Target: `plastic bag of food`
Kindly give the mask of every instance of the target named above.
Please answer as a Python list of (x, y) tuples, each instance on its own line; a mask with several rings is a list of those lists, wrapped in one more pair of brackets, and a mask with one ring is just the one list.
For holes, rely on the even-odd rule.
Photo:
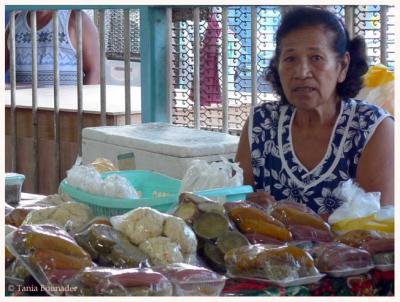
[(367, 230), (353, 230), (346, 233), (341, 234), (335, 238), (335, 241), (343, 243), (353, 247), (361, 248), (367, 250), (371, 254), (372, 258), (374, 264), (376, 269), (381, 270), (394, 270), (394, 238), (393, 234), (375, 231)]
[(356, 97), (356, 99), (360, 99), (379, 106), (383, 108), (391, 114), (394, 115), (394, 72), (390, 71), (387, 67), (381, 64), (370, 67), (368, 71), (364, 76), (364, 87), (360, 91)]
[[(239, 230), (247, 236), (251, 234), (250, 238), (255, 242), (265, 241), (283, 244), (283, 243), (292, 239), (292, 235), (283, 223), (268, 214), (263, 210), (249, 203), (231, 208), (228, 212), (228, 217), (235, 223)], [(257, 240), (256, 234), (261, 235)], [(266, 236), (272, 239), (270, 240), (266, 240)]]
[(312, 253), (316, 267), (318, 268), (320, 272), (324, 272), (328, 273), (332, 271), (349, 271), (358, 269), (367, 268), (372, 265), (372, 260), (371, 256), (368, 251), (362, 249), (349, 246), (341, 243), (335, 242), (330, 242), (326, 243), (321, 243), (317, 245), (312, 249)]
[(6, 207), (7, 210), (5, 218), (6, 224), (12, 225), (18, 227), (22, 224), (28, 214), (33, 211), (40, 210), (46, 208), (52, 208), (60, 205), (70, 200), (64, 199), (58, 194), (53, 195), (49, 195), (44, 198), (39, 200), (32, 205), (14, 207)]
[(5, 283), (18, 284), (24, 285), (26, 279), (27, 279), (32, 276), (31, 275), (24, 264), (18, 259), (16, 259), (5, 268)]
[(85, 231), (90, 227), (95, 224), (102, 224), (110, 226), (112, 226), (110, 220), (110, 218), (105, 216), (97, 216), (93, 218), (76, 231), (76, 233), (80, 233)]
[(194, 221), (197, 220), (200, 215), (204, 213), (214, 213), (222, 215), (225, 215), (225, 211), (224, 206), (217, 202), (206, 197), (196, 195), (190, 192), (184, 192), (180, 194), (178, 206), (172, 210), (173, 215), (182, 218), (188, 225), (193, 225)]
[(224, 260), (224, 255), (229, 249), (249, 244), (247, 238), (239, 232), (235, 230), (234, 224), (230, 222), (223, 205), (206, 197), (196, 195), (189, 192), (185, 192), (180, 194), (178, 206), (173, 213), (184, 220), (188, 225), (192, 227), (193, 231), (196, 235), (199, 243), (198, 253), (200, 257), (209, 267), (218, 272), (224, 273), (226, 270)]
[(351, 180), (347, 181), (342, 183), (338, 191), (338, 198), (342, 199), (345, 202), (329, 216), (328, 221), (332, 226), (333, 231), (340, 234), (352, 230), (375, 230), (390, 233), (394, 233), (394, 207), (390, 205), (381, 209), (380, 204), (380, 192), (366, 192)]
[(270, 207), (270, 215), (285, 225), (292, 235), (293, 240), (327, 241), (331, 241), (333, 239), (329, 224), (325, 222), (322, 218), (311, 209), (305, 205), (296, 202), (288, 201), (281, 201)]
[(226, 278), (204, 267), (200, 267), (182, 263), (175, 263), (164, 266), (153, 267), (152, 269), (164, 275), (173, 285), (173, 296), (219, 296), (225, 284)]
[[(221, 156), (221, 161), (209, 163), (203, 160), (196, 159), (192, 161), (183, 178), (180, 190), (180, 192), (193, 192), (216, 188), (226, 188), (239, 186), (243, 186), (243, 170), (239, 167), (238, 163), (232, 163)], [(223, 203), (225, 201), (225, 197), (219, 197), (215, 199)]]
[(29, 272), (46, 291), (49, 295), (62, 295), (65, 293), (63, 288), (58, 287), (64, 279), (70, 277), (86, 267), (90, 267), (94, 265), (89, 254), (77, 244), (73, 238), (64, 230), (54, 225), (48, 225), (44, 224), (40, 225), (25, 225), (6, 236), (6, 246), (15, 257), (26, 267)]
[(191, 257), (197, 251), (197, 239), (192, 229), (187, 225), (183, 219), (167, 214), (161, 213), (154, 209), (147, 207), (140, 207), (122, 215), (111, 217), (110, 221), (113, 227), (118, 230), (127, 235), (130, 241), (139, 247), (142, 251), (148, 255), (153, 265), (159, 265), (178, 262), (190, 261)]
[[(7, 247), (6, 245), (5, 247), (5, 266), (6, 268), (16, 259), (14, 255), (11, 253)], [(5, 224), (5, 236), (6, 236), (10, 233), (16, 230), (17, 230), (17, 228), (13, 226)]]
[(118, 170), (110, 160), (105, 158), (96, 158), (90, 165), (94, 167), (99, 173), (111, 171), (116, 171)]
[(281, 246), (257, 244), (255, 245), (245, 246), (231, 250), (225, 255), (225, 262), (230, 275), (240, 277), (248, 277), (279, 281), (291, 281), (300, 278), (320, 275), (314, 264), (312, 257), (306, 252), (298, 247), (285, 245)]
[(46, 197), (35, 202), (35, 206), (44, 206), (42, 207), (51, 206), (57, 206), (69, 201), (74, 201), (70, 198), (66, 198), (66, 196), (62, 196), (58, 194), (47, 195)]
[(70, 185), (77, 188), (95, 195), (103, 195), (103, 181), (99, 172), (95, 168), (91, 166), (79, 165), (74, 165), (71, 169), (67, 171), (67, 180)]
[(148, 256), (137, 247), (131, 243), (126, 235), (106, 224), (92, 224), (87, 229), (82, 232), (75, 234), (74, 238), (78, 244), (88, 252), (95, 261), (103, 266), (112, 266), (124, 268), (133, 267), (141, 267), (148, 266)]
[(71, 233), (74, 233), (89, 221), (93, 218), (93, 213), (91, 209), (87, 205), (80, 203), (72, 201), (67, 201), (69, 202), (64, 202), (56, 206), (42, 207), (35, 209), (31, 210), (26, 216), (21, 225), (34, 224), (54, 224), (65, 229), (66, 230)]
[(183, 255), (180, 247), (178, 243), (174, 242), (168, 237), (158, 236), (160, 237), (153, 237), (146, 240), (139, 245), (139, 248), (149, 256), (152, 264), (155, 265), (160, 265), (180, 262), (184, 261)]
[(120, 198), (137, 199), (138, 195), (135, 189), (129, 181), (125, 177), (114, 174), (109, 175), (103, 180), (100, 173), (96, 169), (96, 168), (90, 165), (87, 166), (83, 165), (75, 164), (71, 169), (67, 171), (67, 180), (70, 185), (92, 194), (96, 195)]
[(394, 264), (394, 238), (393, 234), (390, 234), (376, 231), (366, 230), (353, 230), (346, 233), (340, 235), (335, 238), (335, 241), (354, 247), (361, 248), (366, 250), (372, 255), (374, 259), (374, 263), (379, 264)]
[(174, 242), (179, 244), (183, 255), (188, 255), (195, 254), (197, 249), (197, 240), (195, 235), (191, 228), (186, 224), (184, 220), (178, 217), (172, 216), (168, 216), (165, 220), (163, 228), (163, 235), (169, 238)]
[(126, 213), (122, 215), (114, 216), (110, 218), (110, 222), (115, 229), (120, 231), (124, 233), (129, 237), (130, 241), (136, 245), (138, 245), (150, 238), (161, 236), (163, 230), (163, 226), (166, 215), (156, 210), (149, 207), (140, 207)]
[(107, 176), (103, 181), (103, 195), (106, 196), (118, 198), (122, 198), (139, 199), (138, 194), (134, 187), (131, 184), (126, 178), (116, 174), (114, 174)]
[(40, 209), (45, 208), (41, 206), (28, 206), (22, 207), (23, 206), (14, 208), (9, 212), (5, 215), (5, 223), (9, 225), (11, 225), (17, 227), (21, 226), (22, 224), (29, 212)]
[(127, 269), (111, 268), (98, 267), (85, 269), (74, 277), (64, 281), (64, 286), (67, 286), (77, 288), (77, 290), (66, 294), (77, 296), (172, 296), (172, 286), (166, 277), (161, 274), (150, 269), (145, 269), (131, 268)]

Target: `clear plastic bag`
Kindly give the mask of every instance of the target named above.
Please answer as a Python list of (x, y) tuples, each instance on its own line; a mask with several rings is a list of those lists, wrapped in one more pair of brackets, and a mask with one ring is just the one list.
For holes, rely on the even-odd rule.
[(240, 231), (250, 238), (252, 242), (265, 243), (269, 242), (282, 243), (286, 242), (292, 239), (292, 235), (283, 223), (273, 217), (257, 206), (250, 203), (243, 203), (231, 208), (227, 211), (229, 217), (236, 225)]
[(124, 269), (98, 267), (85, 269), (73, 277), (64, 281), (64, 286), (78, 289), (67, 293), (68, 295), (79, 296), (172, 296), (172, 286), (166, 277), (161, 274), (150, 269), (142, 269), (134, 268)]
[(162, 213), (154, 209), (147, 207), (140, 207), (122, 215), (110, 217), (110, 222), (115, 229), (120, 231), (128, 236), (130, 241), (137, 246), (148, 255), (153, 265), (157, 265), (187, 261), (184, 259), (191, 259), (190, 255), (195, 254), (197, 247), (197, 240), (195, 235), (191, 228), (187, 225), (183, 219), (168, 214)]
[(25, 225), (14, 231), (6, 236), (6, 246), (10, 251), (23, 265), (41, 286), (49, 295), (64, 295), (67, 289), (61, 285), (63, 280), (76, 274), (86, 267), (90, 267), (94, 265), (89, 254), (77, 244), (71, 236), (64, 230), (54, 225), (44, 225)]
[(104, 224), (92, 224), (85, 230), (74, 235), (74, 237), (78, 244), (86, 250), (96, 262), (104, 266), (112, 266), (124, 268), (131, 267), (141, 267), (148, 266), (148, 256), (137, 247), (130, 243), (127, 236), (121, 232), (112, 228), (110, 225)]
[(390, 233), (394, 233), (394, 207), (390, 205), (386, 206), (381, 209), (380, 204), (380, 192), (366, 192), (351, 180), (349, 180), (341, 184), (338, 191), (338, 197), (345, 201), (345, 202), (329, 216), (328, 221), (332, 226), (332, 230), (338, 234), (341, 234), (353, 230), (373, 230)]
[[(193, 192), (217, 188), (223, 188), (241, 186), (243, 185), (243, 171), (237, 163), (232, 163), (221, 156), (221, 161), (209, 163), (203, 160), (193, 160), (190, 166), (187, 170), (182, 180), (180, 192)], [(218, 197), (217, 200), (221, 202), (226, 200), (222, 197)]]
[(138, 194), (135, 189), (125, 177), (116, 174), (112, 174), (103, 179), (101, 175), (93, 165), (81, 165), (78, 157), (77, 161), (71, 169), (67, 171), (67, 180), (70, 185), (84, 191), (95, 195), (112, 197), (119, 198), (138, 199)]
[(335, 241), (343, 243), (353, 247), (362, 248), (368, 251), (372, 256), (379, 253), (394, 252), (394, 238), (393, 234), (386, 233), (372, 230), (351, 230), (336, 237)]
[(333, 237), (330, 228), (329, 224), (324, 221), (321, 217), (308, 207), (302, 204), (290, 201), (281, 201), (283, 202), (278, 202), (270, 207), (269, 211), (272, 217), (284, 224), (292, 234), (294, 240), (328, 241), (331, 241)]
[(245, 246), (231, 250), (224, 256), (229, 275), (237, 277), (248, 277), (259, 278), (268, 280), (283, 281), (292, 281), (301, 278), (319, 275), (319, 272), (315, 266), (312, 257), (306, 252), (298, 247), (285, 245), (281, 246), (257, 244), (255, 245)]
[(56, 206), (41, 207), (36, 209), (32, 209), (26, 216), (21, 225), (36, 224), (53, 224), (65, 229), (70, 233), (74, 233), (89, 221), (93, 218), (93, 213), (91, 209), (85, 204), (72, 201), (64, 202)]
[(175, 263), (170, 265), (155, 267), (152, 270), (159, 272), (165, 276), (166, 276), (173, 286), (173, 296), (219, 296), (225, 284), (226, 278), (204, 267), (201, 267), (190, 265), (183, 263)]
[(96, 158), (90, 165), (92, 166), (99, 172), (116, 171), (118, 170), (110, 160), (105, 158)]
[(312, 253), (316, 267), (322, 272), (328, 273), (332, 271), (343, 271), (341, 272), (371, 267), (372, 263), (371, 255), (366, 250), (349, 246), (341, 243), (335, 242), (331, 242), (327, 243), (321, 243), (312, 248)]
[(178, 206), (171, 210), (172, 215), (182, 218), (188, 225), (193, 225), (194, 221), (203, 213), (211, 213), (209, 212), (217, 213), (221, 215), (225, 215), (225, 210), (224, 206), (217, 202), (213, 200), (203, 196), (199, 196), (189, 192), (180, 193)]

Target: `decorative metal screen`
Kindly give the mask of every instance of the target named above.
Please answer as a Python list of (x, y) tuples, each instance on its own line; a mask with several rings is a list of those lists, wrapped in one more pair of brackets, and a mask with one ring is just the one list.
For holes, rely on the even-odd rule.
[[(229, 132), (239, 134), (248, 116), (251, 103), (251, 6), (229, 6), (228, 11), (228, 95), (229, 102), (228, 119)], [(172, 65), (173, 101), (172, 123), (192, 127), (194, 123), (194, 107), (192, 87), (193, 83), (194, 60), (193, 53), (193, 20), (191, 15), (188, 20), (173, 21), (173, 60)], [(221, 28), (222, 12), (222, 7), (210, 7), (210, 12), (208, 20), (201, 19), (200, 24), (200, 86), (207, 85), (216, 85), (220, 88), (222, 78), (221, 71), (222, 62), (221, 55), (222, 37), (215, 33)], [(264, 70), (268, 65), (274, 51), (274, 34), (279, 24), (284, 6), (257, 6), (257, 103), (275, 99), (270, 87), (264, 78)], [(354, 6), (354, 34), (360, 34), (365, 37), (367, 44), (371, 65), (380, 63), (380, 42), (384, 38), (380, 36), (380, 6)], [(222, 127), (222, 105), (218, 95), (215, 95), (215, 87), (210, 86), (207, 94), (200, 88), (201, 109), (200, 118), (200, 127), (205, 129), (221, 131)], [(388, 7), (387, 20), (387, 34), (385, 38), (387, 42), (387, 63), (390, 68), (394, 68), (394, 7)], [(344, 20), (345, 16), (345, 6), (339, 5), (326, 7), (336, 13)], [(216, 65), (209, 67), (208, 61), (214, 56), (213, 52), (217, 52), (218, 61)], [(218, 23), (217, 29), (213, 28), (207, 32), (207, 28), (215, 19)], [(204, 98), (210, 102), (203, 102)], [(216, 73), (218, 78), (213, 78)], [(207, 68), (207, 72), (201, 71)]]
[[(239, 133), (249, 113), (251, 100), (251, 6), (236, 6), (228, 9), (228, 92), (229, 104), (228, 125), (230, 133)], [(193, 108), (193, 67), (194, 63), (193, 50), (193, 20), (187, 20), (173, 23), (173, 104), (174, 109), (173, 116), (173, 123), (192, 127), (194, 123)], [(222, 77), (221, 68), (222, 64), (221, 53), (222, 35), (216, 35), (216, 31), (221, 29), (222, 7), (212, 7), (208, 19), (200, 22), (201, 51), (200, 64), (201, 81), (217, 85), (219, 90)], [(269, 63), (274, 48), (273, 36), (280, 19), (280, 8), (275, 6), (265, 6), (257, 8), (258, 21), (257, 48), (257, 81), (258, 101), (274, 100), (270, 87), (264, 78), (264, 69)], [(210, 89), (211, 93), (202, 91), (201, 98), (211, 100), (201, 106), (200, 122), (201, 128), (220, 131), (222, 124), (222, 101), (221, 96), (217, 97), (210, 95), (216, 89)], [(209, 68), (208, 59), (217, 52), (217, 64)], [(213, 17), (218, 22), (219, 28), (206, 29)], [(217, 69), (218, 79), (210, 78), (216, 73), (213, 68)], [(211, 69), (210, 72), (201, 72), (207, 68)]]
[[(107, 59), (118, 60), (124, 60), (124, 22), (123, 9), (105, 9), (105, 35), (106, 55)], [(140, 9), (130, 9), (130, 45), (131, 61), (136, 61), (140, 60)]]
[(366, 42), (367, 46), (367, 52), (369, 60), (369, 64), (372, 65), (378, 64), (381, 60), (380, 59), (380, 42), (381, 38), (380, 25), (380, 6), (357, 6), (355, 9), (354, 27), (354, 31), (355, 35), (359, 35), (363, 36)]

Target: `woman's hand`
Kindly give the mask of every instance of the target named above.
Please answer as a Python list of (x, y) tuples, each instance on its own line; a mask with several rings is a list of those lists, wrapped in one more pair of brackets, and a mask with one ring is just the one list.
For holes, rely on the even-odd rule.
[(256, 203), (265, 208), (267, 208), (276, 203), (276, 201), (274, 197), (268, 192), (254, 192), (246, 195), (246, 200), (250, 202)]

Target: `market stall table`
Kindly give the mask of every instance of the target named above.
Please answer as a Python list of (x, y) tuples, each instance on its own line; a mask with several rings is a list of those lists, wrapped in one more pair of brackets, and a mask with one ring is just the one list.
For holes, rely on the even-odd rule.
[[(388, 271), (384, 272), (372, 269), (369, 273), (357, 276), (353, 276), (342, 278), (336, 278), (324, 277), (319, 283), (299, 286), (285, 287), (287, 288), (272, 286), (266, 282), (241, 279), (228, 279), (222, 292), (221, 296), (394, 296), (394, 271)], [(46, 295), (45, 291), (37, 292), (25, 292), (16, 290), (9, 295), (16, 296)], [(37, 284), (32, 278), (29, 285)]]
[(256, 281), (245, 279), (228, 279), (222, 292), (222, 296), (394, 296), (394, 271), (380, 271), (375, 269), (363, 275), (352, 276), (340, 278), (325, 277), (315, 284), (287, 287), (286, 288), (274, 286), (267, 282)]
[[(373, 269), (367, 273), (345, 277), (334, 277), (326, 276), (316, 283), (304, 285), (284, 287), (276, 286), (267, 281), (259, 281), (243, 278), (228, 278), (222, 291), (221, 296), (382, 296), (394, 296), (394, 270), (381, 271), (377, 269)], [(19, 296), (48, 295), (43, 291), (34, 291), (26, 290), (30, 286), (33, 288), (40, 288), (40, 285), (31, 277), (24, 280), (24, 287), (9, 286), (10, 284), (6, 282), (7, 287), (6, 295)], [(32, 205), (41, 199), (46, 196), (22, 193), (21, 198), (20, 205)]]

